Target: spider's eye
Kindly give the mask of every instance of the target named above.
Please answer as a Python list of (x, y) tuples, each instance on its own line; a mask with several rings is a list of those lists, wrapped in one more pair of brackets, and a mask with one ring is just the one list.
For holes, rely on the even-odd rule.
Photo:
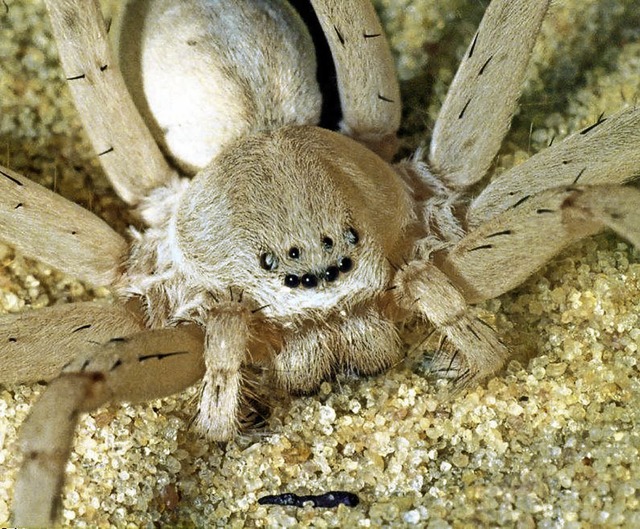
[(343, 257), (339, 259), (338, 264), (338, 268), (340, 272), (347, 272), (351, 270), (353, 266), (353, 262), (351, 258), (347, 257)]
[(332, 238), (325, 236), (322, 240), (322, 244), (324, 251), (328, 251), (332, 249), (334, 245), (334, 242)]
[(288, 252), (289, 257), (293, 259), (298, 259), (300, 256), (300, 252), (299, 248), (295, 247), (291, 247)]
[(278, 261), (277, 257), (273, 254), (268, 252), (264, 252), (260, 257), (260, 266), (267, 271), (271, 271), (276, 269), (278, 265)]
[(344, 235), (347, 242), (354, 245), (358, 243), (360, 239), (358, 232), (352, 227), (349, 227), (345, 233)]
[(338, 277), (340, 272), (339, 268), (336, 266), (330, 266), (325, 270), (324, 274), (324, 278), (327, 282), (331, 282), (335, 281)]
[(296, 288), (300, 283), (300, 279), (297, 275), (291, 274), (287, 274), (285, 278), (284, 282), (287, 287), (292, 288)]
[(306, 288), (311, 288), (316, 287), (318, 283), (318, 279), (316, 275), (310, 274), (304, 274), (301, 279), (302, 285)]

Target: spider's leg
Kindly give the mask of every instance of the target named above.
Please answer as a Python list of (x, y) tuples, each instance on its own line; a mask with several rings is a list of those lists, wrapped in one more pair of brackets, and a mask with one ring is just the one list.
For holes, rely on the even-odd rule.
[(99, 347), (111, 339), (141, 331), (144, 327), (141, 319), (121, 305), (90, 302), (81, 302), (0, 316), (0, 385), (52, 380), (59, 375), (64, 365), (81, 354)]
[(478, 181), (485, 174), (497, 152), (508, 129), (520, 94), (531, 52), (548, 6), (549, 0), (494, 0), (490, 4), (454, 78), (435, 124), (430, 147), (430, 160), (433, 170), (455, 188), (464, 188)]
[(167, 183), (174, 177), (174, 173), (166, 161), (134, 105), (110, 49), (105, 26), (97, 0), (47, 0), (46, 4), (51, 20), (63, 68), (85, 129), (108, 177), (117, 192), (127, 203), (136, 204), (153, 189)]
[(571, 186), (546, 190), (536, 195), (524, 197), (509, 209), (472, 231), (445, 254), (436, 258), (436, 262), (449, 276), (462, 291), (468, 303), (474, 303), (497, 296), (517, 286), (569, 244), (583, 237), (599, 232), (605, 227), (611, 228), (638, 246), (640, 242), (640, 191), (635, 188), (611, 185), (577, 187)]
[(111, 341), (89, 356), (79, 358), (68, 367), (63, 375), (51, 382), (33, 408), (22, 428), (20, 444), (25, 457), (16, 481), (14, 503), (14, 525), (19, 526), (45, 526), (53, 524), (56, 519), (64, 477), (64, 470), (72, 444), (74, 433), (80, 413), (88, 412), (110, 401), (141, 401), (171, 395), (195, 383), (203, 375), (202, 348), (202, 334), (197, 328), (181, 327), (169, 329), (146, 331)]
[(390, 159), (396, 151), (396, 133), (400, 125), (401, 111), (400, 92), (388, 43), (374, 9), (369, 0), (311, 0), (312, 4), (331, 49), (336, 71), (343, 116), (341, 127), (343, 132), (368, 146), (385, 159)]
[(567, 210), (567, 214), (574, 216), (573, 222), (579, 222), (583, 219), (599, 223), (603, 226), (613, 230), (619, 235), (631, 242), (635, 247), (640, 249), (640, 190), (629, 187), (613, 185), (602, 185), (598, 186), (585, 186), (578, 189), (576, 194), (568, 201), (564, 205)]
[(600, 118), (592, 125), (535, 155), (528, 160), (495, 178), (471, 204), (467, 217), (470, 226), (476, 226), (507, 209), (525, 197), (552, 187), (567, 185), (619, 184), (639, 174), (640, 162), (640, 109), (627, 109), (607, 118)]
[(445, 357), (439, 350), (434, 359), (433, 372), (441, 374), (454, 379), (458, 385), (478, 382), (497, 372), (508, 359), (509, 351), (492, 328), (476, 317), (461, 293), (443, 272), (431, 263), (420, 261), (412, 261), (396, 274), (396, 300), (399, 306), (424, 316), (444, 334), (455, 351), (452, 357)]
[(29, 257), (38, 259), (65, 273), (98, 285), (111, 284), (118, 278), (122, 261), (127, 249), (126, 241), (103, 221), (85, 209), (14, 172), (0, 166), (0, 239)]

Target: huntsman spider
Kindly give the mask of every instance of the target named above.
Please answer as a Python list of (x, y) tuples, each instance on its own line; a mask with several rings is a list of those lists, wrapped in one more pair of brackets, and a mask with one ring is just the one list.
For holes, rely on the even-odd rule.
[(79, 416), (114, 401), (138, 402), (167, 396), (199, 383), (199, 404), (193, 427), (210, 440), (229, 441), (252, 416), (254, 401), (275, 390), (294, 395), (310, 394), (340, 372), (375, 376), (404, 359), (400, 325), (413, 317), (429, 323), (445, 337), (453, 353), (435, 356), (431, 370), (461, 386), (475, 385), (500, 372), (510, 354), (495, 330), (476, 315), (473, 306), (513, 289), (574, 241), (607, 228), (640, 247), (640, 192), (627, 184), (640, 167), (640, 110), (631, 107), (604, 117), (479, 187), (501, 145), (517, 107), (529, 59), (549, 3), (545, 0), (493, 0), (469, 45), (435, 123), (429, 147), (404, 160), (395, 162), (401, 105), (391, 54), (375, 11), (367, 0), (310, 0), (335, 65), (341, 115), (338, 131), (320, 127), (322, 100), (311, 36), (295, 9), (283, 0), (143, 0), (126, 3), (118, 26), (117, 57), (109, 47), (106, 24), (95, 1), (46, 0), (60, 58), (86, 132), (114, 189), (142, 224), (123, 237), (95, 215), (9, 169), (0, 168), (0, 239), (21, 253), (93, 285), (109, 287), (118, 299), (114, 304), (76, 303), (0, 317), (0, 384), (47, 381), (46, 388), (22, 428), (21, 444), (24, 460), (15, 485), (14, 524), (49, 525), (57, 519), (65, 469)]

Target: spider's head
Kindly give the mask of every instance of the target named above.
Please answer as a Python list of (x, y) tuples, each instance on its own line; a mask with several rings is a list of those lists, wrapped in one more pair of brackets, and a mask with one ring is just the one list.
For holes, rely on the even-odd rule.
[(247, 138), (233, 144), (194, 179), (190, 191), (182, 198), (175, 224), (175, 235), (181, 259), (189, 275), (206, 288), (216, 290), (232, 287), (240, 289), (260, 306), (267, 305), (272, 314), (280, 316), (300, 313), (308, 309), (328, 309), (343, 301), (357, 301), (373, 295), (386, 287), (390, 278), (388, 258), (402, 242), (404, 229), (411, 219), (411, 202), (401, 181), (388, 165), (368, 150), (344, 136), (314, 127), (287, 127)]

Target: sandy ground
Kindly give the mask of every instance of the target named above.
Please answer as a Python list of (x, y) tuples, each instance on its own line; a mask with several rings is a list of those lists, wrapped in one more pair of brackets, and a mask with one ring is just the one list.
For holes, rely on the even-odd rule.
[[(640, 344), (640, 254), (612, 235), (602, 235), (573, 246), (515, 291), (478, 307), (513, 350), (515, 359), (500, 377), (453, 396), (426, 375), (420, 352), (387, 374), (369, 379), (344, 379), (324, 384), (319, 394), (276, 409), (265, 430), (251, 433), (223, 447), (205, 441), (187, 428), (195, 409), (194, 389), (172, 398), (137, 406), (111, 406), (83, 419), (70, 462), (62, 516), (65, 524), (77, 526), (374, 527), (640, 527), (640, 493), (638, 348)], [(532, 63), (521, 110), (499, 156), (498, 171), (521, 161), (547, 144), (639, 99), (640, 87), (640, 17), (635, 0), (558, 1), (550, 13)], [(113, 195), (83, 135), (62, 79), (47, 20), (40, 0), (5, 0), (0, 7), (0, 162), (96, 212), (124, 234), (127, 222), (123, 204)], [(377, 0), (398, 61), (406, 107), (403, 136), (409, 149), (428, 137), (442, 96), (482, 12), (479, 2), (456, 0)], [(0, 246), (0, 313), (110, 296), (106, 290), (91, 288)], [(20, 458), (16, 452), (16, 434), (41, 386), (0, 387), (0, 526), (8, 525), (12, 485)], [(343, 489), (357, 493), (361, 499), (359, 507), (322, 510), (259, 506), (257, 497), (285, 491), (306, 494)]]

